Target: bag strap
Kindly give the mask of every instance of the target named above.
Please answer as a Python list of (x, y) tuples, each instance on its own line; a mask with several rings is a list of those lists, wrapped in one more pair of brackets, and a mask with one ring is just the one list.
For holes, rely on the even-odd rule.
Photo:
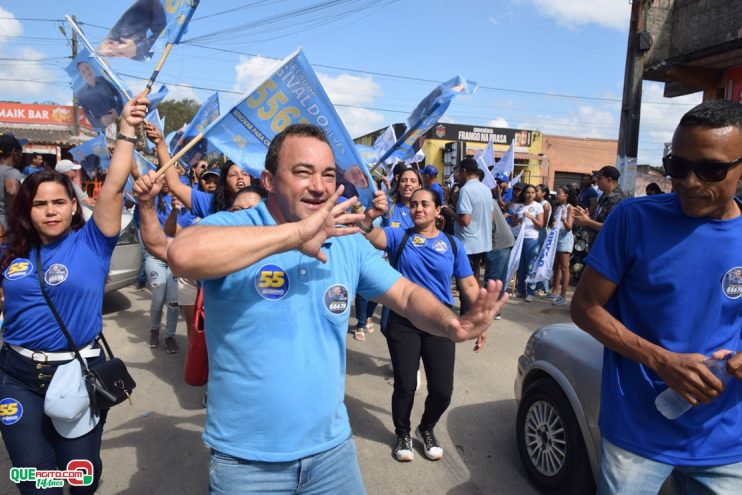
[(449, 233), (444, 231), (443, 233), (445, 234), (451, 246), (453, 255), (454, 257), (454, 263), (455, 263), (458, 252), (457, 244), (456, 243), (454, 237)]
[(410, 228), (405, 231), (405, 233), (397, 250), (394, 257), (391, 261), (391, 266), (396, 269), (402, 253), (407, 242), (414, 230), (413, 228)]
[[(80, 362), (82, 367), (86, 370), (88, 369), (86, 361), (81, 356), (78, 348), (57, 311), (45, 289), (44, 282), (41, 272), (42, 272), (42, 266), (40, 250), (40, 246), (37, 246), (36, 251), (37, 276), (42, 294), (47, 304), (56, 320), (66, 339), (70, 348), (74, 351), (76, 358)], [(102, 332), (100, 334), (100, 338), (110, 359), (114, 357), (108, 344)]]

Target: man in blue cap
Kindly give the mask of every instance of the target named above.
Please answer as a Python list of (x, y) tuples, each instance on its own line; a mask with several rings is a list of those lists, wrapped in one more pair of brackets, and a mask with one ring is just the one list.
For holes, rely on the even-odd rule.
[(429, 187), (437, 192), (441, 200), (441, 204), (445, 204), (443, 190), (437, 180), (438, 171), (436, 167), (432, 165), (427, 165), (422, 168), (420, 172), (423, 178), (425, 185), (425, 187)]

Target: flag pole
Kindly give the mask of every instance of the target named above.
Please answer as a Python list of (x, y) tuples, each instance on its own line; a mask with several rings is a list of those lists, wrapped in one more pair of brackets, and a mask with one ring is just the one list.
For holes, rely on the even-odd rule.
[[(395, 151), (399, 148), (410, 135), (421, 127), (426, 117), (422, 117), (411, 127), (395, 142), (393, 146), (388, 149), (379, 159), (376, 164), (372, 167), (370, 172), (374, 173), (379, 166), (381, 166), (384, 161)], [(429, 113), (432, 113), (437, 110), (441, 103), (437, 103), (430, 109)]]
[(156, 179), (162, 176), (167, 169), (175, 163), (188, 151), (194, 146), (203, 138), (204, 134), (203, 132), (199, 132), (196, 136), (172, 157), (172, 158), (157, 170), (155, 177)]
[(104, 71), (111, 81), (121, 92), (124, 95), (131, 100), (131, 96), (125, 88), (114, 72), (102, 58), (97, 55), (96, 51), (91, 44), (75, 21), (69, 15), (65, 15), (65, 18), (80, 38), (92, 57), (100, 64)]
[(168, 43), (165, 48), (153, 72), (148, 81), (144, 90), (142, 91), (141, 96), (147, 96), (151, 91), (155, 81), (160, 71), (171, 51), (174, 43)]
[(186, 27), (189, 23), (193, 16), (195, 11), (199, 4), (200, 0), (190, 0), (190, 5), (185, 16), (178, 19), (180, 24), (178, 32), (167, 44), (152, 74), (149, 79), (145, 88), (142, 93), (143, 96), (147, 96), (151, 91), (152, 87), (172, 49), (173, 45), (178, 44), (184, 33)]

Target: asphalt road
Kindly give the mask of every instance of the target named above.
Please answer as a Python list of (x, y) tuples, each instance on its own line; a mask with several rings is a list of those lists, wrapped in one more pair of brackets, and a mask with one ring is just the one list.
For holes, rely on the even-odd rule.
[[(368, 335), (365, 342), (355, 341), (349, 333), (346, 400), (363, 476), (369, 494), (445, 494), (539, 493), (526, 477), (518, 456), (514, 430), (516, 406), (513, 391), (517, 359), (531, 333), (540, 326), (550, 323), (570, 321), (567, 306), (557, 307), (542, 301), (527, 303), (520, 300), (508, 304), (501, 320), (493, 323), (490, 329), (486, 348), (477, 354), (472, 352), (473, 343), (458, 344), (453, 401), (436, 429), (444, 450), (444, 458), (437, 462), (427, 461), (415, 440), (415, 460), (410, 463), (397, 463), (390, 454), (395, 439), (391, 417), (392, 373), (385, 340), (378, 331)], [(105, 427), (102, 453), (104, 468), (99, 494), (199, 494), (208, 492), (208, 451), (200, 439), (206, 411), (200, 404), (205, 389), (186, 385), (183, 381), (183, 363), (186, 345), (185, 324), (180, 322), (177, 338), (182, 351), (174, 355), (166, 354), (163, 347), (152, 349), (147, 348), (149, 292), (128, 287), (106, 297), (104, 304), (104, 331), (115, 353), (124, 360), (137, 383), (132, 405), (125, 403), (111, 410)], [(5, 450), (0, 448), (0, 493), (17, 493), (7, 475), (10, 463)], [(425, 396), (424, 372), (412, 416), (413, 426), (419, 421)]]

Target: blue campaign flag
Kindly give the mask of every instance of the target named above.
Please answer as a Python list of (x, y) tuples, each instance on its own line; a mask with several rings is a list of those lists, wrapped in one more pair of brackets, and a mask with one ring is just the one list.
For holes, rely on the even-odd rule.
[[(119, 85), (112, 82), (115, 75), (109, 74), (106, 69), (100, 64), (97, 58), (92, 56), (86, 48), (82, 48), (76, 57), (65, 69), (71, 78), (71, 85), (74, 93), (83, 109), (86, 118), (94, 128), (103, 131), (119, 117), (128, 98), (126, 94), (119, 89)], [(130, 93), (127, 87), (122, 88)]]
[(370, 205), (375, 191), (375, 185), (355, 145), (302, 51), (298, 50), (283, 61), (278, 69), (257, 88), (203, 132), (210, 142), (238, 164), (262, 170), (264, 164), (248, 163), (254, 157), (247, 152), (254, 143), (268, 147), (273, 137), (291, 124), (302, 122), (315, 124), (324, 131), (334, 155), (339, 175), (357, 189), (361, 202), (365, 205)]
[(110, 153), (104, 133), (91, 139), (80, 145), (69, 150), (74, 160), (82, 166), (89, 178), (95, 178), (96, 169), (107, 170), (110, 164)]
[(152, 55), (154, 51), (161, 51), (164, 44), (169, 43), (177, 44), (184, 33), (191, 18), (198, 4), (198, 0), (135, 0), (133, 4), (125, 11), (97, 48), (97, 52), (101, 55), (109, 57), (121, 57), (144, 61), (148, 60)]
[(168, 94), (170, 92), (166, 86), (162, 85), (157, 92), (150, 93), (147, 97), (150, 103), (148, 107), (148, 110), (151, 114), (157, 107)]
[(478, 87), (476, 83), (465, 80), (461, 76), (457, 76), (437, 87), (418, 104), (407, 120), (407, 128), (405, 132), (387, 152), (381, 158), (381, 162), (390, 157), (395, 157), (401, 160), (407, 160), (414, 156), (415, 152), (413, 146), (417, 139), (431, 128), (442, 117), (455, 96), (474, 93)]
[[(145, 119), (148, 122), (160, 130), (163, 133), (164, 125), (163, 119), (160, 118), (158, 109), (153, 110), (149, 111)], [(155, 149), (155, 145), (148, 140), (150, 139), (145, 139), (145, 147), (148, 153), (152, 153)]]
[[(157, 168), (138, 151), (134, 150), (134, 160), (140, 176), (145, 174), (150, 171), (157, 171)], [(123, 191), (124, 196), (129, 200), (137, 204), (138, 202), (133, 193), (134, 177), (130, 174), (128, 177), (125, 185)]]
[[(211, 123), (218, 119), (220, 112), (218, 93), (215, 93), (207, 99), (199, 109), (180, 137), (178, 137), (174, 144), (170, 149), (173, 156), (198, 134), (203, 132)], [(180, 160), (181, 164), (188, 170), (199, 160), (209, 153), (209, 149), (207, 140), (203, 139), (189, 150)]]

